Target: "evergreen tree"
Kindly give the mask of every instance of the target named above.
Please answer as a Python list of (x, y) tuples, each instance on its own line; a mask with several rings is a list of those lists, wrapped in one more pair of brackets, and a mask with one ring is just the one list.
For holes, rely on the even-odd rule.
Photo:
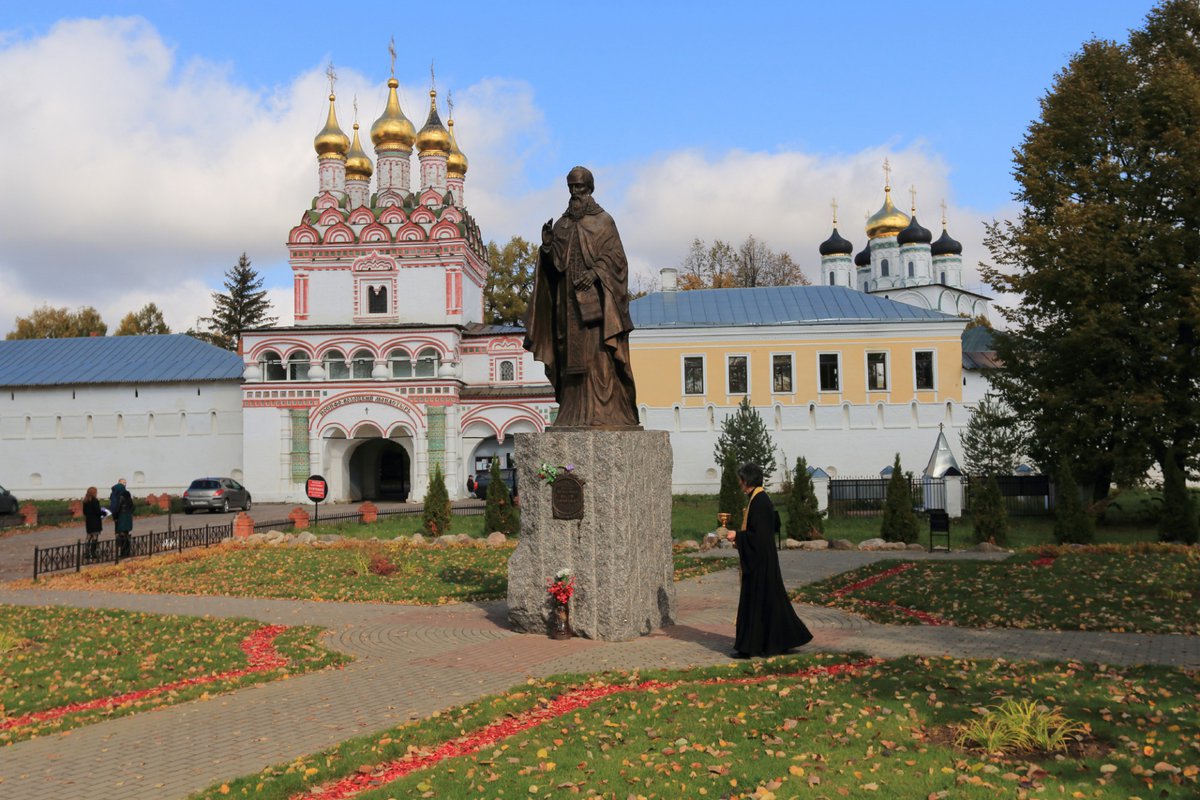
[(1023, 456), (1027, 447), (1028, 434), (1025, 426), (995, 395), (989, 394), (982, 399), (972, 411), (961, 439), (964, 462), (968, 473), (975, 476), (998, 475), (1011, 475)]
[(911, 543), (916, 541), (918, 536), (918, 523), (913, 508), (913, 501), (911, 487), (911, 478), (902, 471), (898, 452), (895, 457), (892, 474), (887, 485), (884, 513), (881, 526), (881, 536), (884, 540)]
[(506, 483), (502, 478), (498, 458), (492, 458), (489, 472), (490, 480), (487, 488), (484, 527), (485, 533), (500, 532), (508, 536), (516, 535), (519, 530), (519, 518)]
[(533, 279), (538, 255), (537, 248), (521, 237), (515, 236), (501, 248), (493, 241), (487, 244), (487, 257), (489, 268), (484, 288), (484, 320), (491, 324), (524, 325), (528, 300), (532, 294)]
[(138, 311), (128, 313), (121, 321), (114, 333), (115, 336), (170, 334), (170, 329), (165, 322), (162, 312), (155, 303), (149, 302)]
[(1197, 509), (1195, 500), (1186, 486), (1186, 476), (1173, 453), (1165, 461), (1166, 466), (1163, 478), (1163, 507), (1158, 528), (1159, 540), (1167, 542), (1180, 542), (1195, 545), (1200, 537), (1200, 522), (1197, 518)]
[(423, 527), (430, 534), (435, 536), (449, 533), (452, 519), (450, 502), (441, 467), (435, 464), (429, 476), (428, 489), (424, 500)]
[(746, 497), (740, 486), (736, 470), (740, 464), (735, 463), (733, 459), (726, 459), (722, 464), (721, 482), (718, 511), (730, 514), (728, 526), (732, 529), (741, 529), (742, 517), (746, 502)]
[(714, 460), (719, 465), (724, 465), (727, 460), (732, 459), (736, 468), (747, 462), (754, 462), (762, 468), (765, 486), (776, 469), (773, 442), (759, 413), (751, 404), (748, 397), (744, 397), (735, 411), (727, 415), (722, 422), (722, 429), (714, 450)]
[(808, 466), (804, 457), (798, 457), (791, 480), (792, 490), (787, 497), (786, 508), (788, 513), (786, 527), (788, 537), (796, 540), (815, 539), (823, 538), (823, 520), (824, 512), (820, 511), (812, 479), (808, 472)]
[(1193, 466), (1200, 451), (1200, 405), (1193, 400), (1200, 381), (1200, 312), (1194, 299), (1200, 295), (1200, 133), (1200, 5), (1193, 0), (1164, 0), (1149, 12), (1144, 27), (1132, 31), (1127, 43), (1089, 40), (1056, 77), (1024, 139), (1015, 152), (1016, 196), (1022, 207), (1017, 221), (989, 226), (987, 242), (996, 266), (982, 271), (994, 288), (1020, 299), (1013, 308), (999, 310), (1009, 323), (996, 340), (996, 353), (1004, 366), (989, 375), (1008, 407), (1032, 425), (1030, 456), (1043, 465), (1065, 456), (1093, 500), (1106, 498), (1112, 481), (1141, 476), (1153, 461), (1163, 467), (1169, 451), (1186, 453)]
[(246, 329), (271, 325), (277, 318), (269, 315), (272, 307), (263, 284), (263, 280), (251, 266), (247, 256), (244, 252), (240, 257), (237, 264), (225, 273), (224, 292), (212, 292), (213, 304), (212, 316), (200, 318), (201, 330), (188, 332), (227, 350), (237, 350), (240, 332)]
[(107, 331), (107, 326), (96, 309), (89, 306), (79, 308), (73, 312), (65, 307), (51, 307), (47, 303), (37, 308), (27, 317), (18, 317), (15, 322), (15, 328), (5, 336), (9, 340), (103, 336)]
[(1060, 461), (1055, 481), (1056, 515), (1054, 530), (1054, 537), (1059, 544), (1074, 543), (1086, 544), (1092, 542), (1094, 537), (1094, 523), (1082, 504), (1079, 488), (1065, 458)]
[(975, 542), (989, 542), (1002, 546), (1006, 544), (1009, 530), (1008, 515), (999, 486), (994, 475), (988, 475), (986, 479), (972, 482), (971, 510)]

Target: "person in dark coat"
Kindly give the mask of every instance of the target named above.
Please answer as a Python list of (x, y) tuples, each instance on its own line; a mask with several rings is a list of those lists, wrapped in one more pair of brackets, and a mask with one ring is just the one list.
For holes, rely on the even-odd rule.
[(114, 513), (117, 545), (119, 556), (123, 558), (131, 555), (131, 534), (133, 527), (134, 501), (131, 494), (122, 487), (122, 493), (118, 499)]
[(780, 569), (775, 543), (775, 528), (776, 514), (773, 504), (762, 488), (763, 476), (761, 467), (753, 463), (745, 463), (738, 470), (739, 482), (748, 499), (741, 529), (728, 535), (735, 541), (741, 565), (741, 583), (733, 658), (776, 655), (808, 643), (813, 635), (797, 615), (787, 595)]
[(97, 496), (98, 492), (96, 487), (89, 487), (82, 502), (82, 511), (85, 521), (86, 543), (86, 556), (88, 560), (93, 560), (97, 557), (98, 543), (98, 538), (102, 530), (103, 511)]
[(110, 494), (110, 500), (108, 508), (115, 519), (117, 513), (120, 496), (127, 491), (126, 486), (127, 482), (125, 478), (121, 478), (111, 489)]

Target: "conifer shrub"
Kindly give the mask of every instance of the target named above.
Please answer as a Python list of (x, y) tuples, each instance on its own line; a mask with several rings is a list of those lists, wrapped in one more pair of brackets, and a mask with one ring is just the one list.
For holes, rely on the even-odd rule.
[(1076, 543), (1089, 544), (1094, 540), (1094, 523), (1083, 506), (1078, 488), (1067, 462), (1064, 458), (1060, 463), (1055, 479), (1056, 516), (1054, 530), (1055, 540), (1060, 544)]
[(741, 526), (743, 510), (746, 502), (746, 495), (742, 492), (736, 471), (739, 465), (731, 458), (726, 458), (722, 463), (722, 473), (718, 512), (729, 512), (730, 516), (728, 526), (732, 529), (739, 529)]
[(910, 478), (902, 470), (898, 452), (894, 461), (892, 474), (887, 487), (884, 513), (881, 525), (881, 536), (884, 540), (908, 543), (916, 542), (918, 535), (918, 522), (914, 512)]
[(786, 528), (788, 537), (798, 540), (815, 539), (823, 538), (823, 522), (824, 512), (820, 511), (812, 480), (808, 472), (808, 466), (804, 457), (799, 457), (791, 474), (791, 493), (787, 496), (786, 507), (788, 514)]
[(448, 533), (451, 525), (451, 506), (441, 467), (440, 465), (434, 465), (429, 477), (428, 489), (425, 496), (423, 518), (423, 527), (430, 534), (436, 536)]
[(1197, 509), (1195, 500), (1187, 489), (1185, 472), (1178, 466), (1173, 450), (1164, 461), (1163, 478), (1163, 505), (1158, 527), (1159, 540), (1166, 542), (1178, 542), (1195, 545), (1200, 537), (1200, 522), (1197, 518)]
[(990, 542), (997, 545), (1006, 545), (1009, 529), (1008, 515), (998, 483), (993, 475), (988, 475), (985, 481), (974, 482), (972, 486), (971, 509), (975, 542)]
[(489, 469), (490, 481), (487, 488), (484, 527), (485, 533), (500, 532), (508, 536), (517, 535), (519, 528), (519, 519), (509, 490), (501, 475), (498, 458), (493, 458)]

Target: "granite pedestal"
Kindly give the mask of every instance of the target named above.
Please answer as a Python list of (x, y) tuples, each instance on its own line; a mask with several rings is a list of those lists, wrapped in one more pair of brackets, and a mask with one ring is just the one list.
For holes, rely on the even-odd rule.
[[(576, 634), (595, 639), (615, 641), (629, 640), (675, 622), (676, 609), (671, 536), (671, 493), (672, 456), (668, 432), (656, 431), (581, 429), (536, 434), (516, 434), (515, 450), (521, 506), (521, 537), (509, 562), (508, 589), (509, 620), (518, 631), (545, 634), (552, 607), (546, 584), (560, 569), (569, 568), (575, 573), (575, 593), (570, 603), (570, 623)], [(552, 501), (554, 488), (536, 477), (541, 465), (575, 466), (571, 474), (582, 482), (582, 507), (579, 519), (556, 519)], [(567, 493), (560, 486), (560, 507)]]

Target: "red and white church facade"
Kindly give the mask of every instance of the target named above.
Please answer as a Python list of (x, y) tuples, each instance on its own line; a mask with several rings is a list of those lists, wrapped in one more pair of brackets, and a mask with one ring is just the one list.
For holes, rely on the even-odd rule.
[[(287, 238), (294, 279), (295, 325), (243, 331), (244, 381), (242, 385), (244, 479), (260, 501), (301, 501), (307, 476), (319, 472), (330, 482), (330, 500), (422, 499), (434, 464), (440, 465), (452, 498), (465, 495), (467, 477), (485, 468), (494, 455), (510, 466), (514, 433), (543, 431), (550, 422), (555, 400), (544, 371), (522, 347), (523, 329), (483, 324), (483, 297), (488, 268), (484, 241), (463, 200), (467, 162), (457, 144), (451, 117), (448, 128), (441, 123), (433, 90), (426, 125), (418, 132), (399, 107), (396, 79), (391, 78), (386, 109), (370, 130), (375, 162), (364, 152), (355, 122), (352, 139), (339, 128), (332, 92), (327, 123), (316, 138), (319, 191)], [(417, 174), (411, 174), (415, 145)]]

